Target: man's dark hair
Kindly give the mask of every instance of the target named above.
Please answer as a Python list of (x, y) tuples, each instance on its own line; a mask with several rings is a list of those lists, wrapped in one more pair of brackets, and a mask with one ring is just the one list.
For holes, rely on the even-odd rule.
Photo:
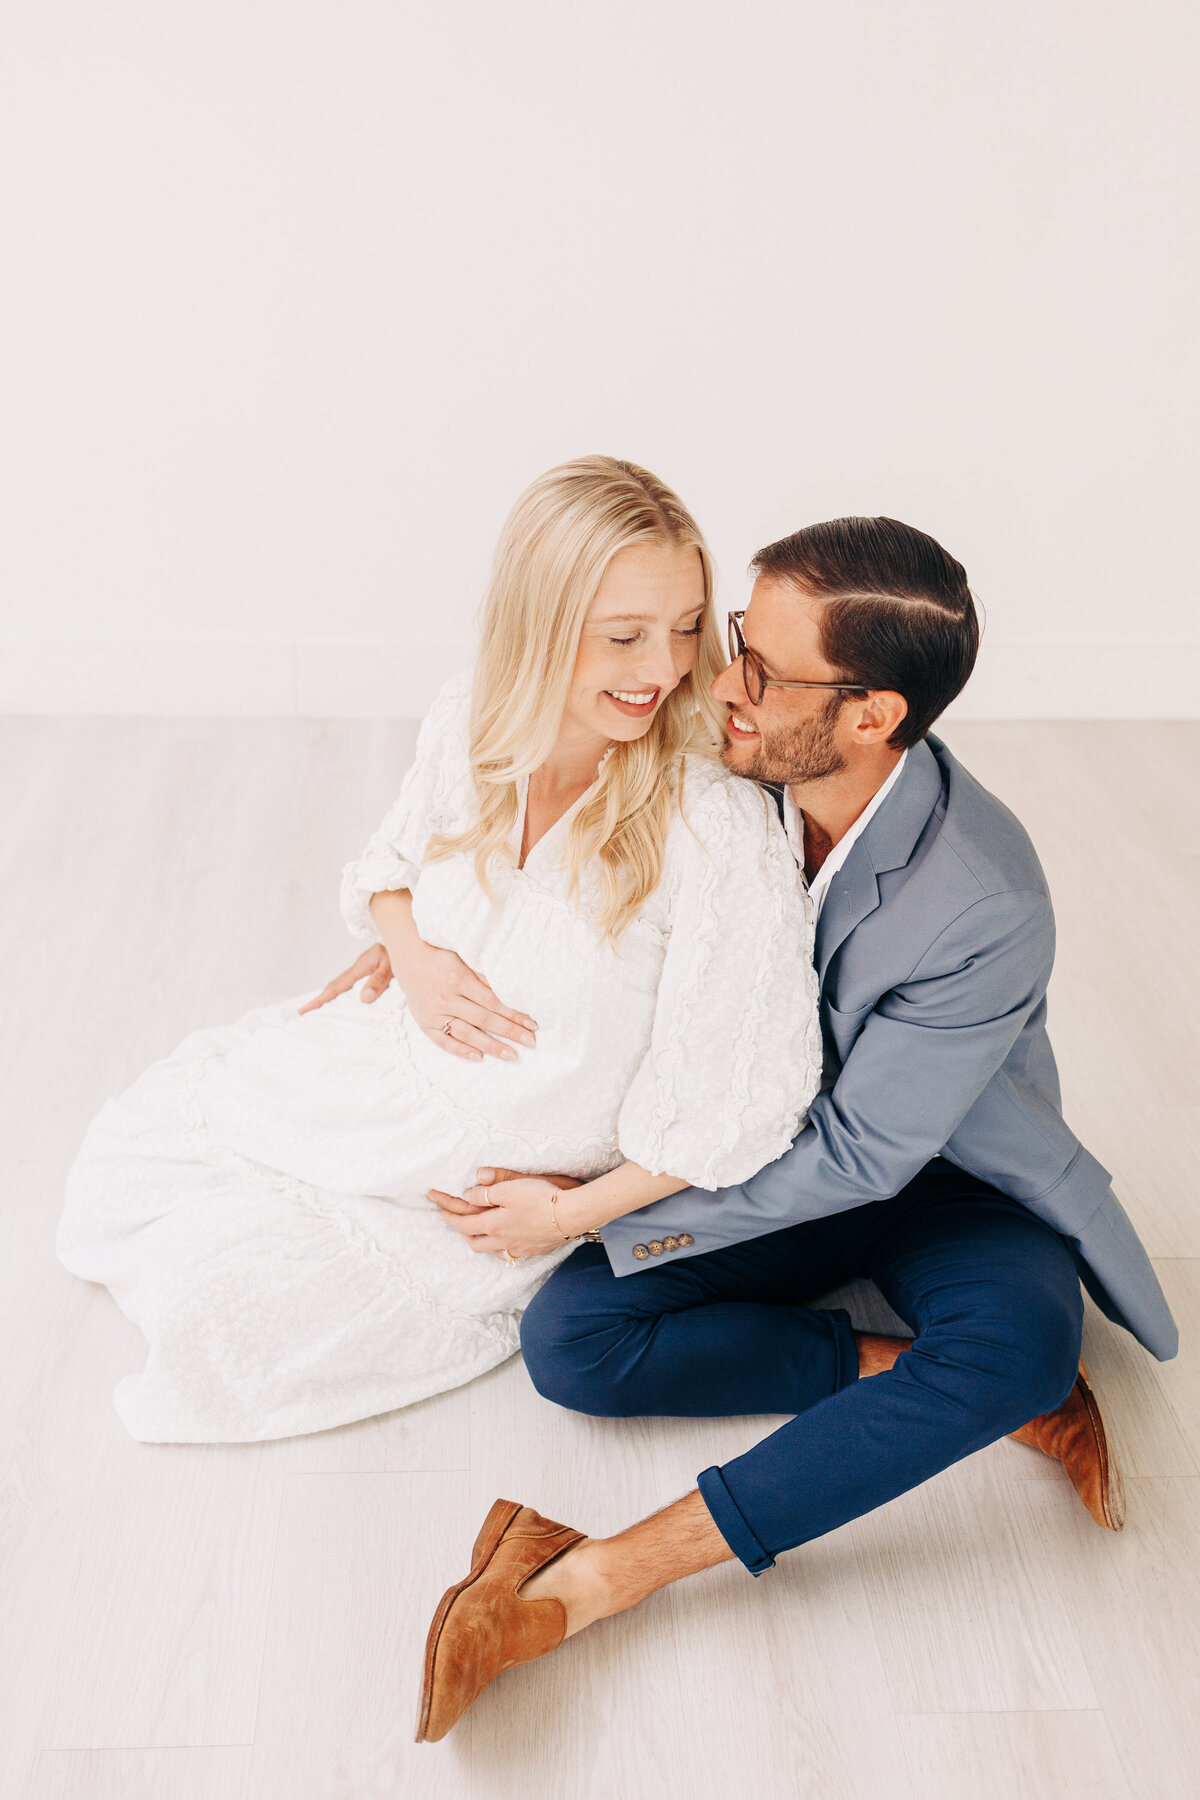
[(888, 517), (848, 517), (811, 525), (759, 551), (750, 567), (755, 575), (779, 579), (827, 602), (820, 612), (821, 651), (841, 681), (902, 694), (909, 713), (887, 741), (897, 750), (917, 743), (964, 686), (972, 670), (979, 644), (979, 622), (964, 568), (929, 535)]

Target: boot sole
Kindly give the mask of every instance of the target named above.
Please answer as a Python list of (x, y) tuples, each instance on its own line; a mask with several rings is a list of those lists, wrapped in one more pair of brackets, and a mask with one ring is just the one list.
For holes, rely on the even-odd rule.
[(468, 1576), (447, 1590), (436, 1608), (426, 1641), (421, 1688), (414, 1742), (441, 1741), (427, 1736), (433, 1693), (434, 1662), (441, 1635), (451, 1608), (457, 1598), (480, 1578), (512, 1522), (522, 1509), (521, 1504), (498, 1499), (491, 1508), (475, 1541), (472, 1554), (472, 1566)]
[[(1110, 1449), (1106, 1430), (1096, 1397), (1092, 1389), (1086, 1364), (1081, 1357), (1075, 1388), (1085, 1407), (1099, 1463), (1099, 1511), (1094, 1511), (1078, 1488), (1076, 1492), (1096, 1524), (1117, 1533), (1123, 1529), (1126, 1514), (1124, 1487), (1119, 1467)], [(1020, 1432), (1010, 1435), (1020, 1439)]]
[(1099, 1453), (1101, 1469), (1100, 1498), (1105, 1527), (1115, 1532), (1122, 1530), (1125, 1522), (1125, 1504), (1123, 1482), (1109, 1448), (1105, 1426), (1084, 1365), (1081, 1360), (1078, 1384), (1087, 1409)]

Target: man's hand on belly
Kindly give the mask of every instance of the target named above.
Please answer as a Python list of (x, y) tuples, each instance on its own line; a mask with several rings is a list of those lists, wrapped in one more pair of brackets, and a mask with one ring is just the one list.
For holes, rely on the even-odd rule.
[[(482, 1167), (477, 1170), (477, 1188), (485, 1188), (500, 1182), (516, 1180), (535, 1173), (528, 1171), (517, 1171), (500, 1167)], [(551, 1173), (537, 1172), (536, 1178), (547, 1180), (564, 1189), (574, 1188), (582, 1185), (580, 1180), (561, 1173)], [(467, 1189), (467, 1198), (475, 1198), (478, 1189)], [(483, 1200), (476, 1200), (478, 1205)]]
[[(509, 1262), (528, 1256), (548, 1254), (566, 1240), (550, 1202), (562, 1186), (578, 1187), (581, 1183), (570, 1177), (532, 1177), (505, 1170), (487, 1171), (494, 1176), (490, 1184), (473, 1186), (461, 1198), (439, 1190), (428, 1190), (428, 1197), (447, 1215), (448, 1223), (466, 1240), (472, 1251), (504, 1255)], [(495, 1198), (487, 1199), (489, 1185), (495, 1190)]]

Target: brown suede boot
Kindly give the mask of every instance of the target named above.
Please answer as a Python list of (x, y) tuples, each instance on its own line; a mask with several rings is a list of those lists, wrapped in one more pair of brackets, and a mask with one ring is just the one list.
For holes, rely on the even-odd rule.
[(567, 1625), (565, 1607), (556, 1598), (524, 1599), (517, 1592), (522, 1583), (584, 1538), (584, 1534), (546, 1519), (521, 1504), (498, 1499), (490, 1509), (474, 1545), (470, 1575), (447, 1591), (434, 1614), (427, 1640), (415, 1742), (440, 1740), (459, 1721), (487, 1685), (503, 1671), (546, 1654), (562, 1642)]
[(1079, 1375), (1066, 1401), (1054, 1411), (1034, 1419), (1010, 1436), (1060, 1461), (1087, 1509), (1100, 1526), (1115, 1531), (1122, 1530), (1125, 1518), (1125, 1499), (1121, 1476), (1109, 1447), (1106, 1432), (1095, 1395), (1089, 1385), (1086, 1368), (1081, 1361)]

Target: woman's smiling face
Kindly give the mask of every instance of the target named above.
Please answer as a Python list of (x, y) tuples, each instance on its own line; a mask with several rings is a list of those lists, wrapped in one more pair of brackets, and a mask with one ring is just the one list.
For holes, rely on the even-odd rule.
[(563, 720), (564, 727), (599, 735), (610, 741), (632, 742), (645, 734), (663, 701), (695, 665), (706, 604), (704, 574), (699, 553), (693, 546), (649, 543), (630, 546), (612, 556), (585, 619)]

